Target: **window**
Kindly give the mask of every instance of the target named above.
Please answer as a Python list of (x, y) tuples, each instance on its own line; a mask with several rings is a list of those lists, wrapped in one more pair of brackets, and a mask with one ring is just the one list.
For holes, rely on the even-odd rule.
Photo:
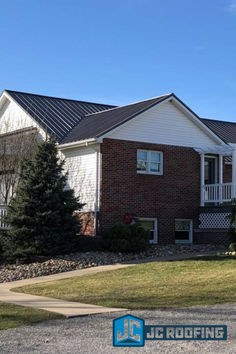
[(137, 171), (138, 173), (163, 175), (163, 153), (158, 151), (141, 150), (137, 150)]
[(145, 230), (149, 231), (150, 239), (149, 237), (149, 242), (152, 243), (157, 243), (157, 219), (153, 218), (138, 218), (140, 226), (142, 226)]
[(190, 219), (175, 219), (175, 242), (178, 243), (192, 243), (192, 220)]

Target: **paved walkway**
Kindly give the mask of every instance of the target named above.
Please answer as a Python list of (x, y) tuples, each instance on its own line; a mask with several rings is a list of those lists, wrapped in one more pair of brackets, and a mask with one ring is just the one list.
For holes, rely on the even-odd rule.
[(75, 302), (52, 298), (21, 293), (12, 292), (11, 289), (18, 287), (40, 283), (61, 280), (79, 276), (95, 274), (100, 272), (119, 269), (143, 263), (160, 261), (177, 260), (186, 259), (194, 257), (199, 257), (203, 255), (215, 255), (217, 252), (212, 252), (207, 254), (190, 254), (153, 258), (149, 257), (144, 259), (128, 262), (124, 264), (118, 264), (101, 266), (90, 268), (82, 269), (61, 273), (39, 277), (11, 282), (3, 283), (0, 284), (0, 301), (17, 305), (26, 306), (44, 310), (61, 314), (67, 317), (72, 317), (119, 311), (123, 311), (126, 309), (116, 308), (111, 308)]

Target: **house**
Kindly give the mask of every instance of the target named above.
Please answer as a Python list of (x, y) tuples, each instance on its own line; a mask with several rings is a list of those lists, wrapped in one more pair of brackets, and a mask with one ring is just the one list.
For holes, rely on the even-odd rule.
[[(35, 129), (43, 140), (48, 133), (56, 137), (60, 153), (65, 160), (68, 173), (68, 183), (85, 205), (80, 215), (83, 220), (83, 234), (97, 235), (118, 222), (122, 222), (127, 214), (137, 217), (144, 227), (150, 230), (150, 242), (162, 244), (175, 243), (229, 243), (229, 213), (231, 200), (236, 197), (236, 123), (226, 122), (200, 118), (173, 93), (160, 96), (120, 107), (5, 90), (0, 97), (0, 134), (25, 134), (30, 130)], [(6, 206), (1, 206), (2, 214)]]

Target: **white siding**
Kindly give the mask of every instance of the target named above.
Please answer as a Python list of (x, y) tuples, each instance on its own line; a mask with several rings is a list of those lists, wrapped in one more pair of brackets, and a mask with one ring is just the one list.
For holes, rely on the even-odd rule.
[(94, 211), (94, 205), (96, 201), (96, 158), (96, 150), (98, 150), (98, 145), (94, 145), (91, 147), (87, 147), (61, 151), (63, 156), (64, 154), (65, 160), (65, 170), (68, 171), (68, 183), (69, 187), (74, 189), (75, 195), (80, 197), (81, 202), (86, 204), (83, 209), (83, 211)]
[(156, 106), (141, 114), (123, 126), (122, 126), (112, 133), (108, 134), (108, 138), (127, 140), (153, 143), (171, 145), (193, 147), (217, 145), (216, 141), (212, 139), (186, 115), (171, 102), (167, 102), (159, 106)]
[(19, 105), (13, 101), (7, 99), (0, 109), (0, 134), (2, 134), (16, 130), (29, 127), (37, 127), (42, 137), (46, 136), (45, 135), (42, 129)]

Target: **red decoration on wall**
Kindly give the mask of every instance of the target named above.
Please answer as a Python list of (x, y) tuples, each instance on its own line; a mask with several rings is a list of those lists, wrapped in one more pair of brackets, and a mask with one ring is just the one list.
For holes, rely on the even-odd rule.
[(132, 214), (127, 214), (124, 218), (124, 223), (126, 224), (130, 224), (131, 223), (133, 218)]

